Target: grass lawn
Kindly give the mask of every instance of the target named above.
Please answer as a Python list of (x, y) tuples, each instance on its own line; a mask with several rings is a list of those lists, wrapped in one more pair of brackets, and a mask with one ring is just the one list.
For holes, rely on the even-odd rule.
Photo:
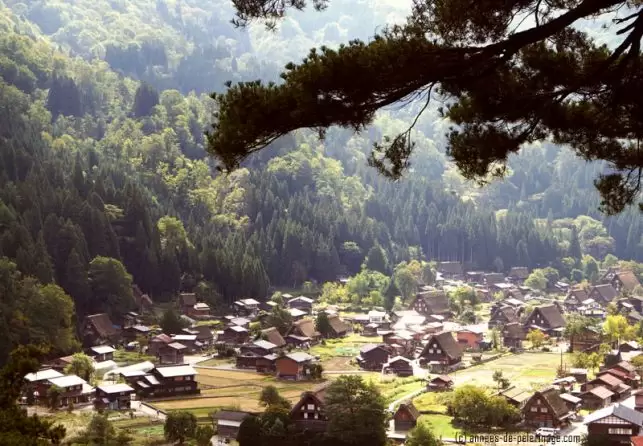
[[(482, 386), (495, 386), (492, 376), (496, 370), (501, 370), (506, 378), (508, 378), (512, 385), (528, 390), (533, 386), (539, 386), (550, 383), (556, 376), (556, 370), (560, 363), (560, 354), (544, 352), (528, 352), (520, 354), (505, 356), (491, 362), (452, 373), (451, 375), (456, 385), (472, 384)], [(569, 354), (563, 354), (564, 363), (569, 364), (571, 359)]]
[(428, 415), (421, 415), (419, 421), (420, 422), (427, 423), (431, 426), (432, 430), (435, 435), (447, 438), (455, 438), (457, 434), (460, 430), (452, 425), (452, 417), (447, 415), (435, 414)]
[(212, 358), (196, 364), (199, 366), (208, 366), (212, 367), (217, 366), (234, 364), (235, 362), (234, 358)]
[(451, 393), (449, 392), (427, 392), (413, 399), (413, 403), (417, 409), (421, 412), (425, 412), (429, 411), (433, 412), (446, 413), (447, 408), (443, 402), (446, 397)]
[(120, 365), (128, 365), (146, 361), (154, 361), (156, 358), (153, 356), (143, 354), (137, 351), (128, 351), (121, 349), (117, 349), (114, 353), (114, 361)]
[(331, 371), (354, 370), (358, 368), (355, 364), (350, 364), (350, 360), (354, 359), (359, 353), (361, 347), (366, 344), (377, 343), (377, 338), (363, 336), (359, 334), (353, 333), (343, 338), (327, 340), (324, 345), (319, 344), (312, 347), (309, 353), (312, 355), (319, 356), (325, 370)]
[(380, 391), (388, 404), (390, 404), (404, 395), (423, 388), (425, 385), (424, 381), (420, 379), (411, 377), (403, 378), (394, 377), (389, 379), (382, 379), (380, 374), (369, 374), (364, 378), (375, 384), (375, 385)]
[(126, 429), (133, 438), (132, 445), (135, 446), (141, 446), (149, 444), (152, 441), (162, 441), (164, 438), (164, 426), (163, 422), (146, 417), (138, 417), (140, 418), (118, 420), (113, 422), (113, 425), (117, 428)]

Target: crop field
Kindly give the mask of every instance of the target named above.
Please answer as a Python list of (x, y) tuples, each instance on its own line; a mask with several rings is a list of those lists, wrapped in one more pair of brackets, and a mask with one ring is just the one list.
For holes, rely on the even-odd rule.
[(359, 369), (352, 361), (359, 354), (361, 347), (367, 344), (375, 344), (381, 342), (381, 337), (368, 337), (357, 334), (352, 334), (344, 338), (327, 340), (324, 345), (319, 344), (311, 348), (309, 354), (319, 356), (325, 371), (349, 371)]
[[(482, 386), (495, 386), (492, 376), (496, 370), (502, 371), (504, 376), (509, 379), (512, 385), (528, 390), (535, 386), (539, 387), (552, 381), (556, 376), (556, 371), (561, 361), (561, 354), (540, 352), (528, 352), (519, 354), (506, 356), (484, 364), (450, 374), (456, 385), (470, 384)], [(563, 361), (568, 367), (570, 358), (569, 354), (563, 354)]]
[(252, 372), (206, 369), (198, 368), (197, 382), (208, 387), (201, 390), (201, 396), (197, 398), (189, 398), (177, 400), (155, 402), (154, 406), (164, 410), (175, 410), (182, 409), (189, 410), (199, 416), (204, 416), (218, 408), (232, 408), (249, 411), (261, 411), (258, 400), (262, 387), (272, 384), (278, 389), (281, 395), (294, 403), (298, 400), (303, 392), (317, 386), (320, 382), (295, 382), (277, 381), (271, 376), (267, 376)]

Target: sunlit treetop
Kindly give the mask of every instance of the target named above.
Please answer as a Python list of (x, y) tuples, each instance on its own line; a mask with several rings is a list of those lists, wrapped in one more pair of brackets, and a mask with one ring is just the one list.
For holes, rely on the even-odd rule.
[[(295, 129), (314, 128), (323, 137), (325, 129), (335, 125), (360, 131), (371, 123), (377, 110), (389, 105), (419, 99), (425, 101), (424, 111), (432, 96), (438, 95), (448, 104), (439, 111), (454, 124), (447, 136), (447, 152), (465, 177), (482, 183), (505, 172), (507, 156), (529, 143), (545, 140), (571, 147), (583, 160), (606, 160), (612, 169), (594, 182), (602, 197), (601, 210), (612, 215), (637, 202), (642, 212), (641, 177), (643, 170), (643, 76), (640, 48), (643, 31), (643, 2), (639, 0), (414, 0), (413, 10), (403, 25), (389, 26), (369, 42), (352, 41), (333, 50), (324, 47), (314, 50), (299, 64), (289, 63), (282, 74), (283, 84), (252, 82), (229, 84), (226, 94), (212, 94), (218, 105), (216, 121), (208, 135), (209, 150), (220, 162), (223, 170), (236, 169), (247, 156)], [(412, 126), (406, 131), (375, 144), (369, 163), (390, 178), (398, 179), (408, 167), (414, 145), (410, 137)], [(305, 9), (306, 0), (234, 0), (238, 27), (255, 20), (264, 20), (270, 27), (290, 9)], [(609, 16), (619, 42), (613, 50), (599, 45), (572, 25), (582, 19)], [(326, 8), (328, 0), (314, 0), (311, 5), (318, 10)]]

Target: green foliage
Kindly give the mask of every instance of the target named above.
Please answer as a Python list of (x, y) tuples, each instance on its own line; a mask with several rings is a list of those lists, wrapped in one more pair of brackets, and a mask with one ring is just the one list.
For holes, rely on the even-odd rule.
[(328, 427), (326, 433), (329, 438), (348, 445), (362, 445), (366, 444), (381, 445), (386, 442), (386, 423), (387, 416), (383, 397), (372, 383), (366, 384), (360, 376), (340, 376), (327, 389), (325, 399), (325, 410), (329, 420)]
[(456, 419), (470, 426), (505, 427), (515, 424), (520, 418), (520, 414), (519, 410), (508, 403), (505, 398), (498, 396), (489, 396), (484, 389), (470, 385), (465, 385), (456, 389), (447, 402), (447, 413)]
[(262, 406), (266, 407), (266, 410), (271, 411), (288, 413), (293, 405), (290, 402), (290, 401), (280, 395), (276, 387), (272, 385), (264, 386), (259, 397), (259, 401)]
[[(538, 0), (510, 5), (480, 3), (464, 9), (462, 2), (454, 0), (444, 3), (423, 3), (415, 6), (405, 22), (386, 27), (367, 43), (356, 38), (334, 50), (326, 46), (312, 49), (300, 64), (289, 63), (282, 74), (283, 83), (242, 82), (228, 87), (226, 94), (213, 94), (218, 105), (217, 120), (208, 136), (209, 149), (227, 169), (236, 169), (246, 157), (296, 128), (316, 128), (322, 136), (333, 125), (360, 130), (372, 123), (377, 110), (415, 95), (425, 101), (411, 126), (383, 138), (383, 144), (375, 143), (369, 162), (386, 176), (398, 179), (410, 164), (409, 160), (416, 149), (411, 133), (415, 124), (428, 107), (434, 88), (452, 101), (439, 112), (459, 127), (451, 127), (446, 135), (447, 150), (464, 177), (485, 184), (492, 178), (507, 175), (507, 157), (529, 143), (548, 141), (570, 145), (576, 154), (588, 160), (604, 160), (617, 169), (614, 173), (600, 175), (595, 184), (602, 197), (601, 210), (615, 215), (640, 199), (642, 160), (636, 144), (631, 144), (628, 139), (638, 137), (625, 122), (641, 122), (630, 108), (636, 104), (631, 96), (623, 93), (638, 88), (638, 15), (634, 14), (621, 21), (615, 32), (631, 37), (612, 51), (594, 42), (588, 34), (572, 27), (581, 19), (608, 14), (611, 7), (629, 4), (624, 1), (616, 2), (578, 3), (567, 8), (561, 5), (543, 5)], [(289, 8), (303, 9), (307, 1), (266, 3), (262, 0), (243, 0), (235, 3), (241, 26), (251, 19), (281, 20)], [(524, 13), (535, 18), (535, 24), (516, 33), (512, 18)], [(544, 29), (539, 25), (542, 17), (559, 17)], [(429, 74), (420, 68), (419, 59), (434, 67)], [(615, 69), (619, 75), (619, 83), (610, 83)], [(313, 5), (321, 9), (328, 2), (314, 0)], [(602, 150), (608, 144), (613, 150)], [(599, 87), (610, 84), (607, 90)]]
[(187, 439), (195, 437), (197, 424), (196, 416), (190, 412), (178, 411), (173, 411), (167, 415), (164, 426), (164, 433), (166, 440), (183, 444)]
[(23, 276), (17, 269), (17, 265), (8, 259), (0, 257), (0, 322), (0, 332), (4, 340), (0, 347), (0, 363), (4, 363), (9, 353), (15, 346), (25, 343), (48, 343), (57, 354), (66, 354), (77, 348), (78, 343), (75, 336), (74, 313), (74, 305), (71, 298), (57, 285), (41, 285), (34, 278)]
[(542, 331), (534, 329), (529, 331), (526, 336), (526, 340), (531, 344), (531, 349), (536, 349), (540, 347), (544, 344), (545, 340), (545, 335)]
[(101, 414), (94, 414), (86, 429), (70, 440), (70, 444), (75, 445), (79, 445), (96, 446), (100, 445), (107, 446), (124, 446), (132, 443), (133, 437), (125, 431), (121, 429), (117, 431), (113, 425), (108, 419), (107, 415)]
[(544, 273), (541, 269), (534, 270), (524, 282), (525, 286), (532, 288), (537, 290), (544, 291), (547, 287), (548, 280)]
[(636, 328), (630, 325), (624, 316), (617, 314), (615, 315), (608, 315), (603, 325), (603, 331), (610, 342), (623, 342), (633, 340), (636, 335)]
[(364, 266), (365, 269), (382, 273), (383, 274), (387, 274), (388, 268), (388, 260), (384, 251), (381, 246), (375, 244), (368, 252)]
[(405, 441), (405, 445), (410, 446), (441, 446), (442, 442), (438, 439), (431, 429), (430, 426), (423, 422), (419, 422), (416, 426), (408, 432)]
[(177, 313), (173, 309), (169, 308), (164, 312), (159, 324), (164, 333), (176, 334), (181, 332), (183, 328), (187, 327), (187, 323), (181, 319)]
[(202, 425), (197, 427), (195, 434), (195, 438), (197, 446), (210, 446), (212, 437), (214, 434), (214, 430), (211, 426), (207, 425)]
[(328, 316), (326, 312), (320, 311), (317, 315), (315, 323), (316, 329), (323, 337), (328, 337), (328, 335), (332, 333), (332, 328), (329, 322)]
[(94, 372), (95, 372), (92, 358), (83, 353), (75, 353), (72, 357), (71, 362), (65, 367), (64, 372), (66, 374), (74, 374), (80, 377), (86, 381), (91, 382), (94, 376)]
[(13, 446), (24, 445), (31, 445), (60, 444), (66, 434), (65, 427), (34, 415), (29, 416), (26, 410), (17, 406), (17, 401), (24, 388), (24, 375), (38, 371), (40, 363), (47, 353), (46, 349), (32, 345), (22, 345), (11, 352), (9, 361), (0, 371), (0, 420), (2, 420), (2, 443)]
[(271, 311), (266, 319), (266, 327), (275, 327), (283, 335), (285, 335), (292, 325), (292, 317), (290, 313), (283, 307), (275, 306)]

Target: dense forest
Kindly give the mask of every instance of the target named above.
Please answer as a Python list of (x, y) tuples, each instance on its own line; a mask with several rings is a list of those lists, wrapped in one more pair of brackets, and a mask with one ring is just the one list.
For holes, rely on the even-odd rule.
[[(258, 27), (242, 33), (229, 24), (232, 13), (216, 1), (54, 1), (0, 2), (0, 258), (0, 287), (22, 298), (2, 298), (0, 332), (16, 342), (42, 339), (48, 332), (44, 323), (24, 320), (33, 296), (75, 307), (76, 320), (61, 319), (62, 326), (71, 328), (84, 315), (106, 310), (116, 317), (134, 307), (132, 295), (123, 291), (133, 282), (158, 302), (168, 301), (180, 291), (195, 291), (208, 302), (228, 302), (240, 297), (265, 298), (273, 287), (296, 287), (307, 281), (327, 282), (341, 275), (356, 275), (373, 256), (381, 256), (380, 272), (390, 276), (396, 264), (414, 259), (466, 261), (472, 268), (505, 271), (512, 266), (561, 267), (564, 257), (579, 260), (585, 253), (602, 261), (609, 253), (621, 259), (643, 261), (643, 230), (639, 212), (632, 209), (609, 219), (597, 211), (599, 199), (591, 181), (604, 166), (582, 162), (565, 149), (549, 145), (532, 146), (510, 160), (508, 179), (480, 188), (463, 180), (440, 149), (447, 124), (439, 119), (436, 109), (423, 115), (415, 132), (419, 148), (412, 160), (412, 170), (402, 181), (390, 182), (365, 163), (375, 138), (406, 126), (414, 108), (382, 113), (369, 131), (359, 135), (333, 128), (321, 144), (313, 133), (297, 132), (278, 141), (231, 175), (220, 175), (204, 149), (204, 134), (215, 110), (209, 92), (222, 88), (224, 81), (275, 77), (283, 58), (298, 56), (292, 52), (320, 42), (338, 42), (349, 34), (371, 33), (377, 22), (390, 20), (396, 8), (378, 2), (359, 23), (344, 14), (292, 18), (273, 35)], [(72, 340), (60, 334), (59, 350), (67, 350)]]

